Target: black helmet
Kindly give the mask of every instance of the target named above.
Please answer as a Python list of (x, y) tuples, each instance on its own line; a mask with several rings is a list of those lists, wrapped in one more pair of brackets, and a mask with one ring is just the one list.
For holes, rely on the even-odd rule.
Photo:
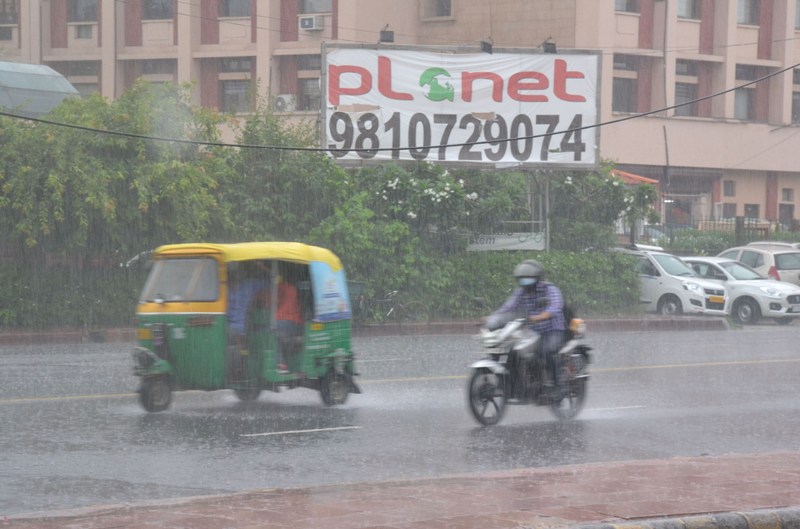
[(524, 278), (531, 278), (540, 279), (544, 272), (542, 265), (538, 262), (534, 260), (525, 260), (516, 266), (513, 274), (516, 279)]

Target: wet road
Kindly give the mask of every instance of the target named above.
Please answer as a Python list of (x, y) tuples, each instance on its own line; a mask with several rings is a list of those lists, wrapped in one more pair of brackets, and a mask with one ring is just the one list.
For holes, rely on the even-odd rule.
[(26, 512), (280, 487), (440, 476), (497, 469), (650, 458), (796, 450), (800, 424), (796, 386), (800, 368), (796, 344), (800, 328), (763, 325), (736, 331), (664, 333), (589, 334), (596, 353), (586, 408), (575, 422), (559, 423), (542, 407), (512, 407), (499, 427), (479, 429), (468, 413), (464, 393), (468, 365), (481, 356), (477, 343), (465, 335), (356, 339), (362, 395), (352, 395), (343, 407), (325, 408), (317, 393), (305, 389), (263, 394), (257, 402), (240, 403), (231, 391), (177, 393), (168, 412), (147, 415), (137, 404), (129, 352), (133, 344), (95, 344), (0, 349), (0, 516)]

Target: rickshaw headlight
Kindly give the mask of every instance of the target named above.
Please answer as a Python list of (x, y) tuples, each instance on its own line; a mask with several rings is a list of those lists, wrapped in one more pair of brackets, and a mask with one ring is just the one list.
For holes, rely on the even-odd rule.
[(136, 348), (133, 353), (134, 361), (137, 366), (145, 369), (150, 367), (154, 364), (155, 360), (154, 356), (146, 349), (142, 348)]

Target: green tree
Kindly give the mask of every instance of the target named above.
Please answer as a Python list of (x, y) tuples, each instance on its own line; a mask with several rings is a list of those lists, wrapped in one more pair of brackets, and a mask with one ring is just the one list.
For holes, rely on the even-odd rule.
[(237, 230), (231, 236), (236, 240), (304, 240), (321, 221), (333, 214), (335, 207), (343, 203), (349, 193), (347, 173), (324, 154), (312, 150), (316, 138), (313, 127), (307, 124), (290, 124), (273, 114), (266, 100), (261, 100), (253, 114), (248, 116), (237, 133), (237, 143), (254, 147), (240, 149), (235, 159), (234, 171), (224, 183), (226, 206), (231, 212)]
[(602, 164), (598, 171), (562, 173), (555, 177), (547, 175), (550, 180), (551, 212), (551, 242), (554, 249), (578, 251), (589, 249), (604, 249), (616, 243), (615, 226), (617, 222), (622, 221), (629, 224), (645, 219), (652, 219), (655, 214), (653, 206), (658, 194), (652, 185), (626, 186), (624, 182), (612, 173), (613, 165), (607, 162)]
[(220, 213), (216, 194), (218, 178), (230, 171), (226, 153), (222, 150), (195, 144), (147, 140), (132, 135), (142, 135), (217, 142), (221, 115), (189, 106), (188, 89), (174, 84), (156, 85), (140, 82), (113, 104), (97, 95), (85, 100), (68, 99), (48, 116), (53, 121), (89, 128), (121, 131), (132, 136), (104, 134), (83, 129), (7, 120), (1, 121), (2, 133), (11, 140), (0, 145), (2, 196), (0, 214), (11, 228), (11, 237), (28, 247), (66, 260), (79, 268), (87, 258), (118, 262), (161, 243), (203, 238), (220, 229), (228, 222)]

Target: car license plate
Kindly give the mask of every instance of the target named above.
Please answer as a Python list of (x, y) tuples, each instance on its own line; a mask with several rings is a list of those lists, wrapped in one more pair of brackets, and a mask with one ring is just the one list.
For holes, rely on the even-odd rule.
[(789, 313), (796, 313), (800, 312), (800, 305), (795, 305), (790, 307), (789, 307), (787, 311)]
[(709, 302), (714, 303), (724, 303), (724, 297), (722, 296), (717, 296), (711, 295), (713, 296), (709, 296)]

